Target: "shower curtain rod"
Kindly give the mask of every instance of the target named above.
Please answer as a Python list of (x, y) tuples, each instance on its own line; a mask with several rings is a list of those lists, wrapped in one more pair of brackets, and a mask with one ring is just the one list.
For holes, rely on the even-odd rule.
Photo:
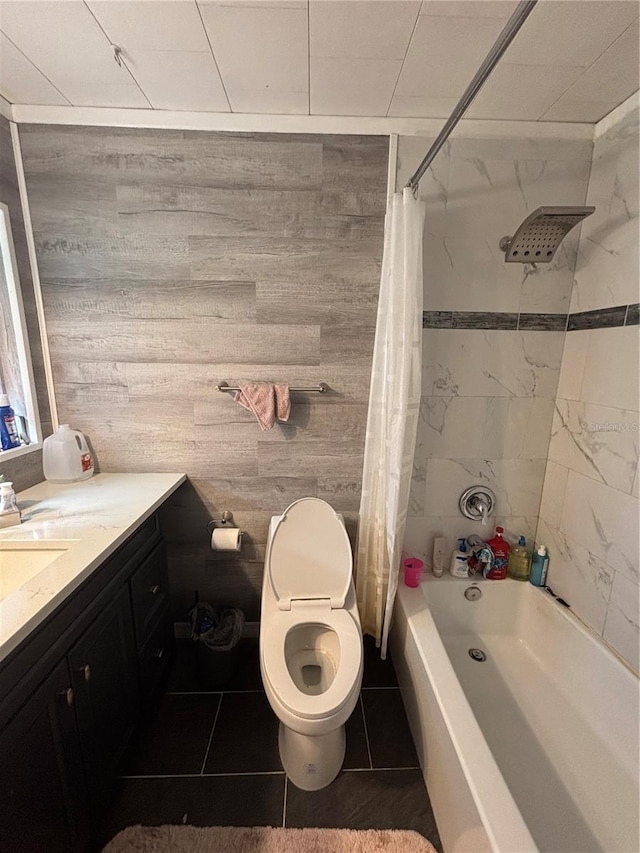
[(494, 68), (513, 40), (539, 0), (521, 0), (470, 83), (458, 102), (452, 113), (416, 171), (406, 184), (406, 188), (416, 192), (421, 178), (479, 92)]

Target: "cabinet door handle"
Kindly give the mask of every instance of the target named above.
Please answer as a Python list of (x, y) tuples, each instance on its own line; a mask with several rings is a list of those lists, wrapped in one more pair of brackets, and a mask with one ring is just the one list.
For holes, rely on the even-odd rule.
[(153, 657), (158, 660), (161, 660), (163, 657), (165, 652), (164, 648), (157, 648), (153, 653)]
[(154, 584), (150, 589), (149, 592), (153, 595), (157, 595), (160, 590), (160, 586), (158, 584)]
[(74, 690), (70, 687), (65, 690), (61, 691), (60, 696), (66, 703), (70, 708), (73, 704), (74, 700)]
[(77, 669), (77, 671), (81, 676), (85, 683), (89, 682), (91, 677), (91, 669), (89, 663)]

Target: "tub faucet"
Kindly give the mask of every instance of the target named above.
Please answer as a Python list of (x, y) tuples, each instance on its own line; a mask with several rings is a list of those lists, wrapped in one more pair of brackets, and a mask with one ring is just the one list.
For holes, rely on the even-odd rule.
[(488, 508), (486, 503), (481, 499), (476, 499), (474, 502), (476, 508), (481, 516), (481, 524), (486, 527), (488, 520)]
[(485, 527), (488, 522), (488, 518), (493, 512), (496, 502), (496, 497), (492, 490), (485, 486), (478, 485), (470, 487), (461, 495), (459, 503), (460, 510), (464, 516), (475, 521), (479, 521)]

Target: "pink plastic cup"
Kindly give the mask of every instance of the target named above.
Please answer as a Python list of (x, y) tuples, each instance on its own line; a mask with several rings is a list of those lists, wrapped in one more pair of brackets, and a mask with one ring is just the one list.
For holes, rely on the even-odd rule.
[(424, 566), (424, 562), (416, 558), (405, 559), (403, 564), (404, 570), (404, 582), (407, 587), (417, 588), (420, 584), (420, 579)]

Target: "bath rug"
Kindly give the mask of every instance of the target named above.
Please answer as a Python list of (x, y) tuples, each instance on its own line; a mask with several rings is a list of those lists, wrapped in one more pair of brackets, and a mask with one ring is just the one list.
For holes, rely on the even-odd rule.
[(416, 832), (403, 830), (369, 830), (251, 827), (202, 827), (165, 825), (158, 827), (129, 826), (113, 838), (104, 849), (102, 853), (436, 853), (435, 848), (422, 836)]

